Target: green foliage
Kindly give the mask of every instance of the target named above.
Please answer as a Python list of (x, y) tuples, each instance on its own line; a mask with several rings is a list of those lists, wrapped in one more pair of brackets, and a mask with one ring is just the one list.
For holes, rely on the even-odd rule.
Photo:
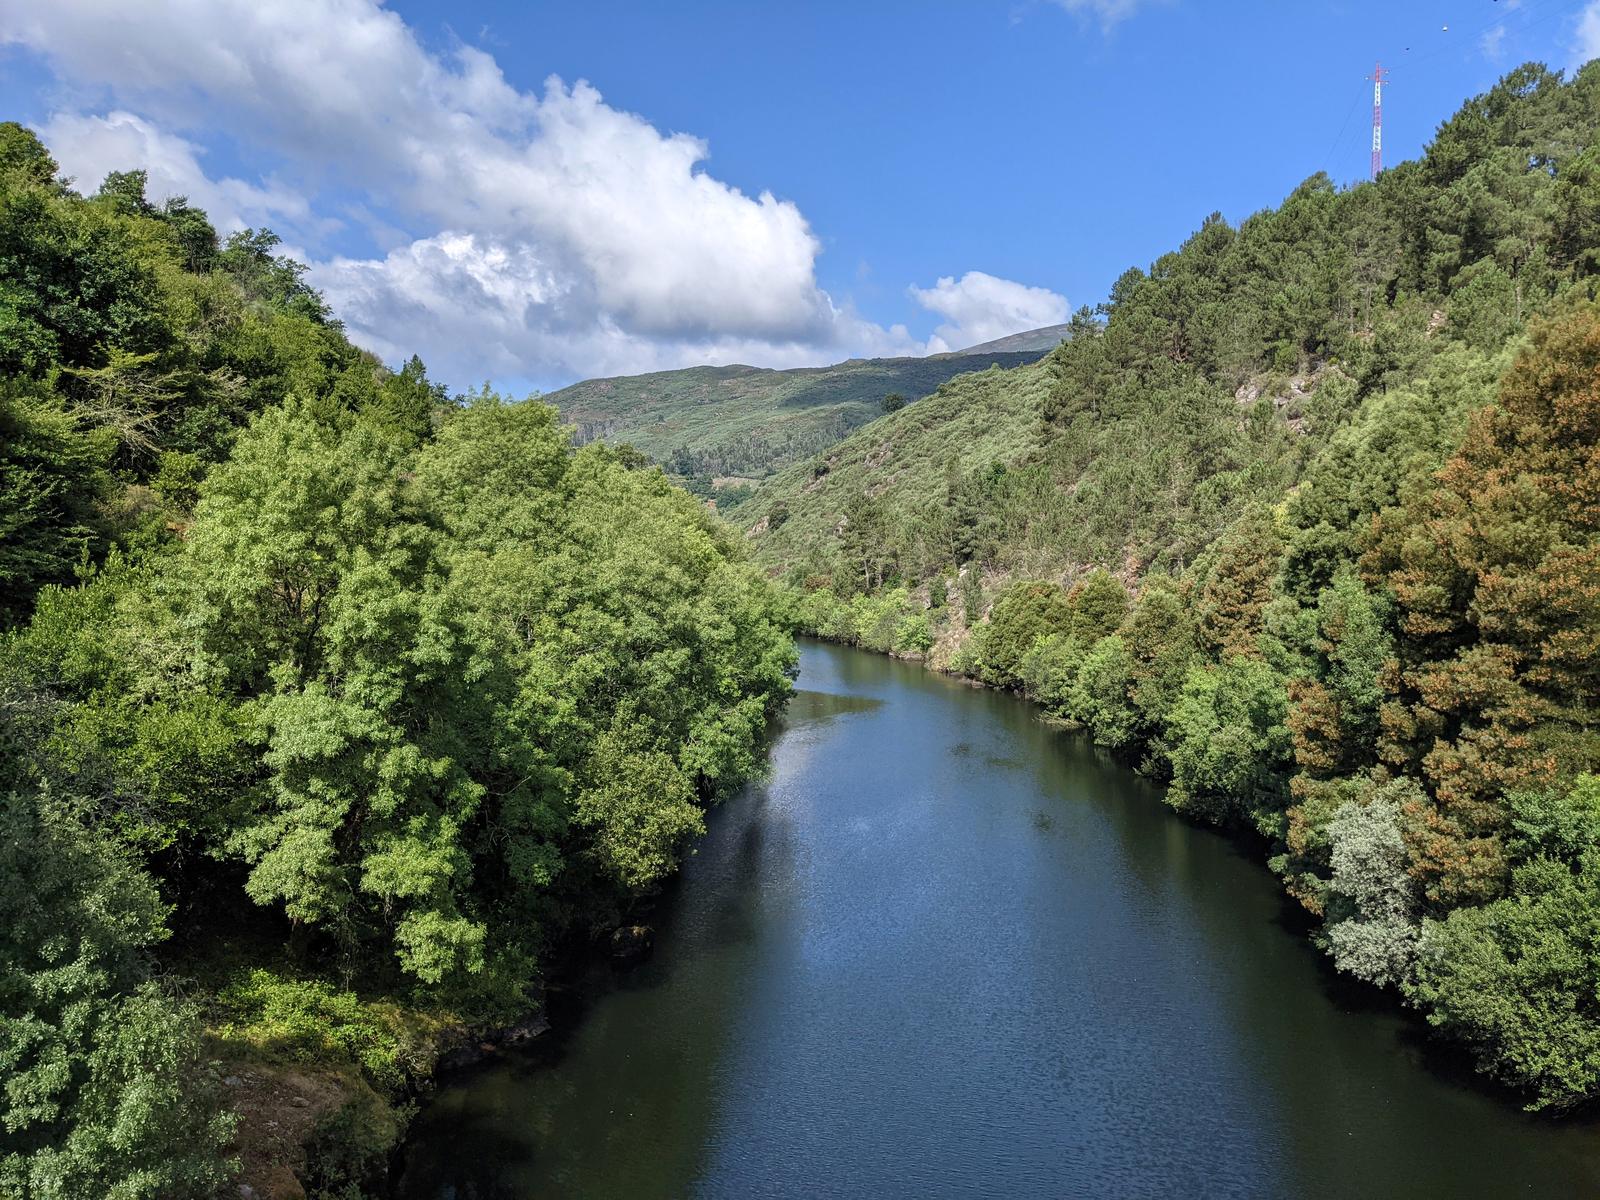
[(1138, 729), (1138, 716), (1132, 701), (1134, 665), (1126, 643), (1115, 633), (1099, 639), (1084, 657), (1077, 673), (1070, 699), (1070, 713), (1087, 728), (1096, 742), (1115, 750), (1126, 750), (1133, 744)]
[(1003, 687), (1015, 687), (1023, 682), (1020, 672), (1025, 654), (1037, 640), (1052, 633), (1067, 633), (1072, 629), (1075, 615), (1065, 592), (1055, 584), (1046, 582), (1022, 582), (1013, 585), (997, 600), (984, 631), (981, 644), (981, 674), (986, 682)]
[(1509, 895), (1485, 906), (1457, 908), (1442, 920), (1425, 921), (1413, 996), (1429, 1010), (1429, 1020), (1467, 1043), (1486, 1070), (1531, 1094), (1530, 1108), (1566, 1108), (1590, 1098), (1600, 1083), (1600, 836), (1600, 776), (1580, 775), (1568, 785), (1511, 796), (1511, 834), (1506, 842), (1514, 864)]
[(933, 634), (929, 617), (904, 588), (896, 588), (875, 595), (859, 594), (845, 600), (825, 588), (807, 592), (799, 603), (796, 615), (799, 628), (820, 637), (881, 652), (924, 657), (933, 646)]
[(1038, 360), (1044, 350), (889, 359), (852, 360), (829, 367), (774, 370), (743, 366), (699, 367), (620, 378), (584, 381), (545, 396), (578, 431), (581, 441), (628, 442), (680, 478), (767, 477), (777, 470), (822, 451), (859, 428), (930, 393), (954, 377), (999, 363), (1009, 367)]
[(0, 808), (0, 919), (8, 933), (0, 946), (0, 1187), (6, 1194), (41, 1200), (71, 1200), (90, 1195), (142, 1200), (210, 1196), (233, 1172), (225, 1152), (232, 1133), (232, 1116), (220, 1110), (205, 1078), (194, 1014), (149, 981), (147, 950), (165, 937), (165, 910), (150, 880), (94, 830), (42, 797), (11, 793)]
[(1288, 704), (1284, 681), (1269, 665), (1257, 659), (1235, 658), (1220, 665), (1191, 668), (1170, 718), (1168, 730), (1172, 776), (1168, 800), (1179, 811), (1217, 824), (1241, 819), (1266, 832), (1274, 832), (1287, 800), (1287, 782), (1292, 759), (1290, 736), (1285, 726)]
[(305, 1148), (308, 1194), (318, 1200), (361, 1200), (368, 1195), (383, 1194), (390, 1158), (402, 1130), (394, 1111), (369, 1092), (357, 1090), (353, 1097), (319, 1122)]
[(50, 399), (31, 396), (14, 384), (0, 386), (0, 494), (7, 498), (0, 515), (0, 629), (25, 617), (40, 586), (70, 582), (77, 567), (90, 559), (107, 533), (98, 504), (111, 487), (107, 469), (113, 445), (106, 437), (83, 433), (71, 415)]
[(1600, 1018), (1596, 998), (1600, 991), (1600, 855), (1591, 847), (1576, 868), (1542, 857), (1515, 869), (1512, 886), (1515, 895), (1484, 906), (1456, 908), (1443, 920), (1428, 920), (1424, 925), (1413, 997), (1428, 1010), (1428, 1019), (1471, 1048), (1484, 1069), (1531, 1094), (1529, 1108), (1566, 1108), (1591, 1096), (1600, 1084)]
[(0, 172), (31, 185), (48, 185), (54, 182), (59, 166), (32, 131), (14, 121), (0, 122)]
[(646, 749), (629, 749), (621, 734), (609, 733), (603, 737), (589, 766), (597, 781), (576, 795), (575, 819), (595, 830), (591, 852), (605, 871), (630, 888), (641, 889), (660, 881), (676, 867), (679, 848), (690, 838), (705, 832), (703, 817), (689, 781), (669, 754)]
[(213, 999), (211, 1032), (225, 1050), (235, 1055), (266, 1061), (358, 1067), (373, 1083), (394, 1093), (427, 1067), (421, 1040), (392, 1002), (365, 1000), (322, 979), (297, 977), (262, 968), (241, 970), (218, 988)]
[(1073, 711), (1074, 695), (1073, 691), (1082, 661), (1081, 649), (1077, 642), (1064, 633), (1047, 633), (1034, 639), (1021, 661), (1018, 669), (1024, 693), (1057, 715), (1067, 716)]
[(1072, 611), (1070, 632), (1076, 639), (1087, 645), (1116, 632), (1122, 624), (1129, 608), (1129, 599), (1126, 587), (1114, 576), (1103, 568), (1092, 572), (1069, 592), (1069, 601)]
[[(212, 944), (254, 904), (252, 951), (209, 1000), (214, 1035), (240, 1055), (336, 1066), (391, 1092), (430, 1067), (419, 1015), (450, 1006), (484, 1021), (527, 1014), (551, 940), (612, 921), (674, 869), (710, 804), (756, 770), (767, 723), (789, 694), (796, 659), (779, 602), (737, 535), (631, 449), (573, 448), (553, 408), (480, 394), (453, 403), (414, 357), (393, 373), (354, 347), (270, 231), (245, 229), (220, 245), (207, 217), (180, 198), (152, 205), (141, 169), (113, 172), (88, 200), (55, 181), (55, 165), (29, 132), (0, 125), (0, 418), (0, 627), (0, 747), (0, 913), (11, 935), (0, 948), (1, 1192), (38, 1197), (208, 1195), (227, 1180), (230, 1122), (200, 1061), (195, 1014), (148, 983), (172, 911), (185, 915), (178, 965), (208, 962)], [(367, 1187), (398, 1128), (380, 1101), (334, 1115), (309, 1149), (308, 1184), (327, 1196)], [(862, 621), (889, 644), (927, 645), (903, 594)]]
[(1527, 862), (1542, 857), (1562, 862), (1575, 869), (1580, 867), (1585, 854), (1600, 844), (1600, 777), (1582, 774), (1567, 788), (1557, 787), (1512, 794), (1508, 799), (1510, 810), (1510, 832), (1507, 839), (1507, 850), (1515, 861)]

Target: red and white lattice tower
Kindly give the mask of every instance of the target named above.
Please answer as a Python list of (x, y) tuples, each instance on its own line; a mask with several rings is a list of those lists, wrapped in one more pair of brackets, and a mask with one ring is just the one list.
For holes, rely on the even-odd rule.
[(1371, 178), (1375, 180), (1382, 169), (1382, 95), (1384, 85), (1387, 81), (1387, 74), (1379, 63), (1375, 68), (1374, 75), (1368, 78), (1374, 83), (1371, 155)]

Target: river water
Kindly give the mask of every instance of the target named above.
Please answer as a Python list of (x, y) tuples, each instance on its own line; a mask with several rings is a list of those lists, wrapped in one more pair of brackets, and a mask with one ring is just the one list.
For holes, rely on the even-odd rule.
[(1538, 1121), (1460, 1078), (1411, 1022), (1339, 983), (1299, 933), (1270, 873), (1222, 836), (1187, 825), (1163, 807), (1158, 791), (1072, 734), (1044, 725), (1026, 703), (863, 652), (807, 643), (797, 692), (774, 747), (769, 777), (719, 808), (663, 914), (655, 955), (618, 979), (536, 1054), (499, 1061), (446, 1086), (415, 1125), (400, 1186), (405, 1200), (486, 1200), (504, 1197), (1056, 1197), (1060, 1196), (1471, 1197), (1600, 1195), (1600, 1139), (1592, 1128)]

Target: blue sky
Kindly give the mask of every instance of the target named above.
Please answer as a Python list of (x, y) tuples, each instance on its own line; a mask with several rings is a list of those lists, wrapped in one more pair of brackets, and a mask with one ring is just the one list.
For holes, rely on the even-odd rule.
[(1098, 301), (1121, 270), (1175, 246), (1213, 209), (1235, 221), (1277, 200), (1318, 169), (1347, 184), (1367, 174), (1371, 67), (1378, 58), (1393, 72), (1385, 109), (1386, 158), (1413, 157), (1459, 103), (1523, 60), (1567, 68), (1600, 51), (1600, 0), (1303, 0), (1245, 3), (1192, 0), (956, 0), (856, 3), (580, 3), (179, 0), (135, 6), (102, 0), (0, 0), (0, 96), (7, 116), (35, 125), (85, 187), (113, 166), (150, 165), (154, 194), (184, 190), (229, 226), (270, 223), (311, 269), (358, 339), (392, 361), (415, 349), (455, 387), (486, 377), (512, 389), (557, 386), (574, 378), (723, 360), (794, 366), (860, 354), (933, 352), (1062, 318), (1069, 307)]

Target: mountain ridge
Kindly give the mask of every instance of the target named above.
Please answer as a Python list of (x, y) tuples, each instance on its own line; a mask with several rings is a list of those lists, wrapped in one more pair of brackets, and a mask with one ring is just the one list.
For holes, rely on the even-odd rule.
[(995, 366), (1014, 367), (1038, 360), (1044, 351), (1019, 350), (849, 360), (824, 366), (779, 369), (732, 364), (584, 380), (542, 398), (558, 408), (564, 421), (576, 427), (578, 441), (626, 442), (680, 476), (708, 480), (716, 477), (765, 478), (792, 462), (829, 447), (881, 414), (890, 395), (915, 404), (954, 377)]

